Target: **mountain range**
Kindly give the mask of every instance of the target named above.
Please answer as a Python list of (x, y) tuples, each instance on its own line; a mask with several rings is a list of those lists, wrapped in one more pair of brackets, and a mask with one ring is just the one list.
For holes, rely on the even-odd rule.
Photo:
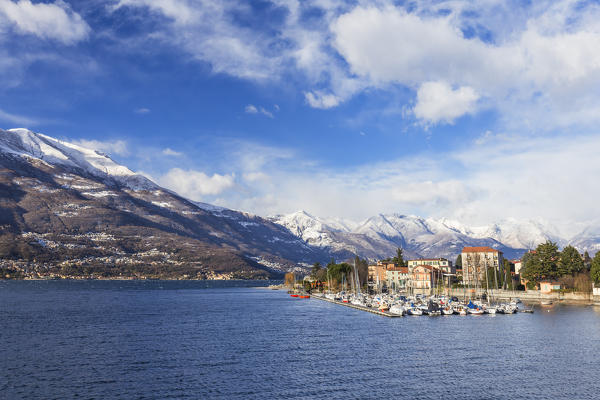
[(407, 257), (444, 257), (454, 260), (464, 246), (489, 246), (502, 250), (507, 258), (517, 258), (525, 251), (546, 240), (552, 240), (562, 246), (568, 243), (592, 254), (600, 249), (600, 229), (588, 228), (568, 241), (561, 237), (553, 227), (543, 221), (506, 219), (490, 226), (471, 227), (456, 221), (397, 214), (379, 214), (359, 223), (342, 219), (320, 218), (303, 211), (264, 218), (244, 212), (191, 201), (118, 164), (106, 154), (24, 129), (0, 130), (0, 263), (17, 265), (40, 272), (61, 270), (66, 274), (78, 273), (88, 276), (123, 274), (129, 276), (213, 278), (252, 278), (274, 276), (293, 269), (304, 269), (314, 261), (343, 260), (357, 255), (372, 260), (393, 256), (400, 246)]

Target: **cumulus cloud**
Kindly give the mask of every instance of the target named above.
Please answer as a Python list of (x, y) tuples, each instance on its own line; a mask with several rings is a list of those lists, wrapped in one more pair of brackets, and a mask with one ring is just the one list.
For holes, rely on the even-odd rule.
[(426, 122), (435, 124), (441, 122), (452, 124), (456, 118), (475, 111), (476, 103), (479, 97), (472, 87), (464, 86), (454, 89), (446, 83), (437, 81), (439, 82), (426, 82), (421, 85), (417, 92), (417, 102), (413, 110), (416, 117)]
[(105, 153), (112, 154), (116, 154), (122, 156), (128, 156), (130, 152), (126, 141), (121, 140), (109, 141), (90, 140), (84, 139), (80, 139), (76, 140), (70, 140), (71, 143), (87, 148), (100, 151)]
[(185, 170), (178, 168), (173, 168), (164, 175), (159, 178), (158, 182), (162, 185), (184, 196), (197, 201), (203, 200), (207, 196), (212, 196), (220, 194), (227, 190), (235, 186), (235, 176), (232, 174), (221, 175), (216, 173), (211, 176), (203, 172), (194, 170)]
[(70, 6), (63, 1), (58, 0), (53, 3), (33, 3), (29, 0), (19, 0), (17, 3), (10, 0), (0, 0), (0, 22), (3, 20), (13, 25), (18, 32), (24, 34), (32, 34), (41, 38), (56, 40), (65, 44), (72, 44), (82, 40), (88, 37), (90, 30), (89, 26), (78, 13), (71, 10)]
[[(494, 109), (509, 129), (526, 121), (540, 129), (550, 130), (560, 127), (590, 126), (600, 121), (600, 51), (600, 7), (591, 3), (580, 4), (569, 0), (510, 5), (501, 2), (437, 1), (421, 1), (406, 7), (387, 0), (373, 2), (313, 1), (303, 2), (274, 0), (264, 5), (279, 17), (266, 19), (259, 25), (236, 23), (235, 15), (243, 20), (255, 21), (257, 11), (245, 2), (206, 0), (121, 0), (110, 9), (144, 9), (161, 22), (148, 37), (181, 47), (192, 57), (209, 64), (214, 72), (251, 80), (272, 81), (293, 75), (310, 108), (331, 109), (359, 93), (372, 88), (392, 91), (410, 89), (415, 99), (414, 117), (430, 124), (450, 123), (460, 116), (482, 109)], [(275, 113), (264, 106), (249, 105), (246, 111), (271, 117)], [(307, 10), (319, 10), (318, 16), (306, 23)], [(437, 91), (431, 82), (445, 82), (452, 90), (437, 85)], [(448, 103), (442, 103), (441, 89), (445, 89)]]

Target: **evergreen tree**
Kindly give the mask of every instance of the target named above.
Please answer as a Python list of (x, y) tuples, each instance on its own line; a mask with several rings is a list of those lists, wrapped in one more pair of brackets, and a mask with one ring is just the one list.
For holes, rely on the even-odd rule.
[(397, 248), (397, 253), (395, 257), (392, 260), (394, 263), (401, 267), (405, 266), (404, 264), (403, 255), (403, 251), (401, 248)]
[(600, 251), (598, 251), (595, 255), (591, 262), (591, 268), (590, 273), (592, 281), (593, 280), (596, 285), (600, 285)]
[(462, 256), (463, 255), (459, 254), (456, 259), (455, 263), (455, 267), (457, 268), (461, 268), (462, 270)]
[(313, 278), (317, 278), (317, 275), (318, 277), (320, 271), (322, 268), (321, 264), (319, 262), (315, 262), (313, 265), (313, 267), (311, 269), (311, 275)]
[(563, 276), (568, 274), (573, 275), (580, 272), (584, 269), (584, 262), (579, 253), (579, 251), (570, 245), (565, 247), (561, 253), (560, 258), (560, 262), (558, 268), (558, 272), (559, 276)]
[(538, 245), (534, 253), (530, 253), (523, 259), (525, 260), (522, 272), (523, 277), (527, 280), (538, 283), (543, 279), (555, 278), (559, 276), (558, 266), (560, 259), (560, 253), (557, 244), (550, 241), (547, 241), (546, 243)]
[(592, 259), (589, 255), (588, 251), (585, 251), (584, 254), (584, 265), (585, 269), (589, 271), (591, 267), (591, 263)]

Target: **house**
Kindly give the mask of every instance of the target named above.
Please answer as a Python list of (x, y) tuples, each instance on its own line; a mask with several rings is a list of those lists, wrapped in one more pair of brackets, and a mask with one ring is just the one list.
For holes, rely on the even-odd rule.
[(550, 293), (554, 290), (559, 290), (561, 289), (561, 285), (559, 282), (555, 281), (541, 281), (539, 284), (541, 293)]
[(412, 292), (418, 294), (429, 294), (431, 290), (435, 285), (435, 276), (436, 278), (435, 270), (432, 266), (426, 265), (418, 265), (413, 268), (410, 277), (409, 286)]
[(382, 287), (387, 281), (387, 271), (393, 269), (397, 267), (393, 262), (383, 261), (379, 261), (375, 264), (368, 265), (368, 282), (370, 286), (375, 286), (378, 284)]
[(408, 260), (407, 265), (410, 272), (415, 267), (421, 265), (428, 265), (436, 269), (441, 269), (445, 273), (456, 273), (452, 262), (444, 258), (434, 258), (428, 259), (422, 258), (420, 259)]
[(463, 283), (470, 285), (475, 285), (475, 284), (485, 280), (486, 272), (489, 268), (493, 268), (496, 273), (502, 273), (504, 265), (503, 254), (501, 251), (486, 246), (481, 247), (464, 247), (461, 253), (461, 257), (463, 269)]
[(513, 260), (514, 267), (514, 271), (515, 275), (520, 275), (520, 271), (522, 268), (522, 261), (520, 260)]
[(386, 270), (386, 281), (387, 287), (393, 290), (399, 290), (406, 289), (407, 285), (410, 280), (410, 276), (409, 271), (407, 267), (395, 267)]

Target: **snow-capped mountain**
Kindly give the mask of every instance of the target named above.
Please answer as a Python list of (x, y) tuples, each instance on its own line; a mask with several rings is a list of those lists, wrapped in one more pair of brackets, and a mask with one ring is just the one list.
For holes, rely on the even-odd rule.
[(582, 252), (586, 251), (593, 256), (596, 252), (600, 251), (600, 225), (593, 225), (583, 230), (583, 231), (572, 238), (571, 243), (574, 246)]
[(145, 177), (135, 173), (128, 168), (116, 163), (107, 155), (101, 152), (56, 139), (39, 133), (35, 133), (22, 128), (4, 131), (0, 130), (1, 137), (0, 142), (0, 151), (13, 155), (40, 160), (50, 165), (58, 165), (71, 168), (76, 168), (88, 174), (98, 178), (114, 180), (133, 190), (152, 190), (160, 187)]
[[(406, 257), (444, 257), (454, 260), (464, 246), (487, 246), (502, 250), (506, 258), (518, 258), (525, 250), (533, 248), (549, 239), (563, 246), (569, 242), (558, 235), (557, 230), (545, 222), (532, 220), (524, 221), (509, 218), (488, 226), (471, 227), (454, 220), (426, 218), (416, 216), (396, 214), (381, 214), (372, 217), (359, 224), (346, 223), (344, 227), (338, 225), (332, 228), (327, 219), (312, 216), (303, 210), (292, 214), (270, 218), (271, 220), (284, 226), (311, 245), (318, 246), (336, 253), (341, 253), (345, 250), (371, 259), (378, 259), (393, 256), (397, 247), (403, 247)], [(578, 241), (572, 240), (582, 250), (597, 251), (600, 247), (600, 235), (589, 231), (588, 234), (579, 236)]]
[[(148, 179), (115, 162), (105, 154), (23, 129), (0, 130), (0, 259), (11, 257), (24, 260), (43, 259), (55, 266), (65, 262), (99, 265), (114, 268), (115, 257), (132, 268), (139, 264), (159, 266), (167, 271), (178, 270), (187, 275), (210, 276), (213, 272), (237, 274), (244, 277), (268, 276), (275, 268), (283, 271), (303, 263), (326, 260), (329, 255), (323, 249), (311, 246), (283, 227), (258, 216), (202, 203), (195, 203), (159, 186)], [(101, 244), (89, 238), (108, 237)]]

